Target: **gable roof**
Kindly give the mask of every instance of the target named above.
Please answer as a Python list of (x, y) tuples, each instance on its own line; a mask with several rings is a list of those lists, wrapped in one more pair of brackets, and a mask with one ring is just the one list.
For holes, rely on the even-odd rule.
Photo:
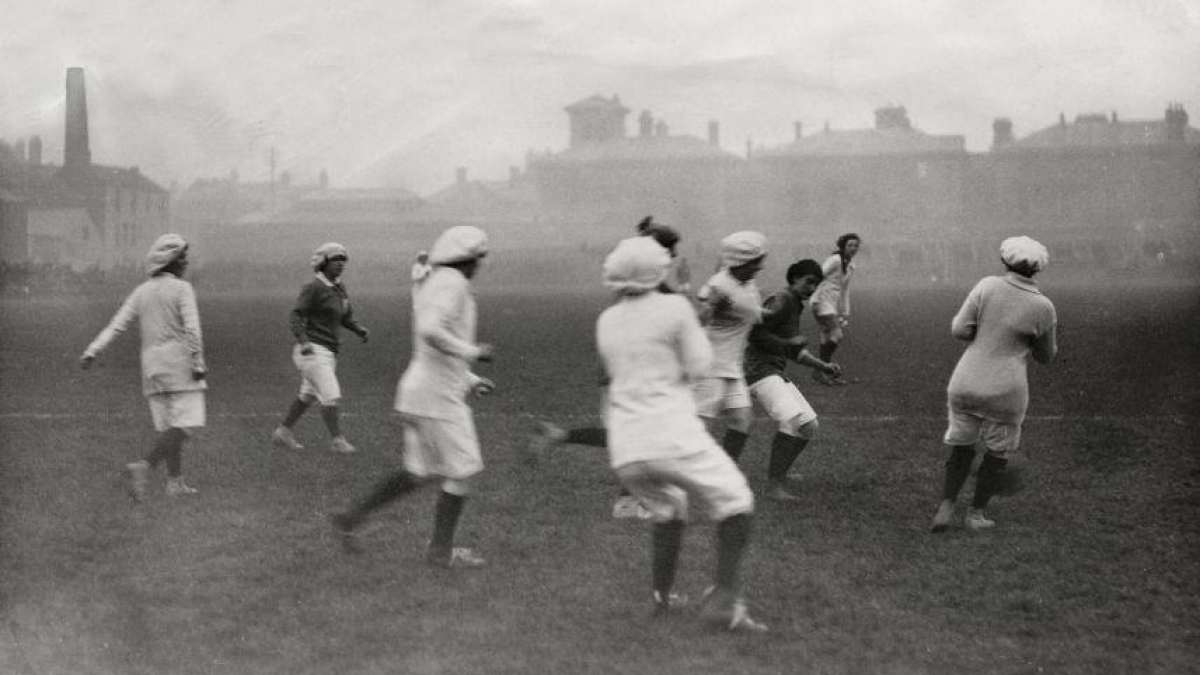
[[(1147, 120), (1113, 121), (1102, 115), (1079, 115), (1073, 124), (1060, 123), (1040, 130), (1000, 148), (999, 151), (1051, 148), (1126, 148), (1168, 144), (1168, 126), (1166, 120)], [(1189, 145), (1200, 144), (1200, 131), (1189, 126), (1184, 131), (1184, 142)]]
[(695, 136), (682, 135), (625, 137), (599, 143), (585, 143), (552, 155), (534, 158), (541, 162), (579, 164), (601, 162), (633, 162), (719, 160), (735, 160), (736, 156)]
[(144, 192), (151, 192), (166, 194), (166, 190), (141, 173), (137, 167), (126, 168), (95, 164), (91, 164), (87, 170), (90, 177), (94, 180), (101, 182), (106, 185), (122, 187), (128, 189), (134, 189)]
[(89, 199), (86, 192), (63, 178), (58, 166), (42, 164), (34, 165), (18, 162), (4, 163), (0, 178), (0, 185), (4, 185), (12, 195), (34, 208), (74, 208), (86, 205)]
[(593, 95), (588, 97), (567, 106), (563, 109), (569, 112), (577, 112), (587, 110), (614, 110), (624, 114), (631, 110), (621, 105), (619, 97), (615, 96), (611, 99), (607, 99), (599, 95)]
[(305, 224), (350, 224), (395, 223), (406, 213), (421, 205), (421, 199), (415, 194), (405, 189), (337, 189), (327, 188), (313, 190), (275, 212), (265, 211), (249, 213), (237, 219), (238, 224), (247, 225), (268, 223)]
[(857, 156), (923, 154), (935, 153), (966, 154), (965, 137), (961, 135), (932, 135), (913, 129), (882, 129), (832, 130), (826, 129), (773, 149), (754, 150), (753, 157), (758, 158)]
[(537, 196), (531, 180), (514, 180), (473, 180), (452, 184), (435, 192), (427, 198), (428, 203), (435, 205), (448, 205), (472, 203), (517, 204), (527, 204), (536, 202)]

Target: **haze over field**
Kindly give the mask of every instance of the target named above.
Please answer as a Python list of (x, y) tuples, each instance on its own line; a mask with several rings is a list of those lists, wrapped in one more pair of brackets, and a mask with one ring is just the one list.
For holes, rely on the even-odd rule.
[(1200, 115), (1200, 1), (1174, 0), (973, 3), (960, 1), (896, 2), (873, 0), (834, 8), (823, 2), (671, 0), (656, 3), (516, 0), (394, 3), (372, 0), (343, 7), (307, 0), (237, 3), (203, 0), (165, 9), (144, 0), (105, 2), (15, 0), (6, 4), (5, 38), (0, 43), (0, 140), (42, 136), (46, 161), (61, 162), (65, 70), (75, 65), (86, 69), (93, 160), (100, 163), (137, 167), (161, 185), (238, 172), (243, 180), (267, 180), (271, 148), (277, 149), (277, 170), (309, 183), (325, 168), (334, 187), (402, 186), (426, 194), (453, 180), (455, 167), (468, 167), (473, 177), (504, 178), (510, 166), (523, 166), (527, 151), (562, 150), (569, 139), (564, 106), (592, 94), (617, 95), (635, 113), (648, 108), (675, 133), (704, 136), (708, 119), (720, 121), (723, 148), (741, 155), (748, 141), (770, 147), (791, 141), (795, 121), (809, 129), (870, 127), (874, 108), (888, 104), (905, 105), (916, 127), (933, 134), (963, 134), (971, 151), (987, 150), (994, 117), (1011, 117), (1018, 137), (1057, 122), (1059, 113), (1117, 112), (1122, 119), (1160, 119), (1169, 101)]

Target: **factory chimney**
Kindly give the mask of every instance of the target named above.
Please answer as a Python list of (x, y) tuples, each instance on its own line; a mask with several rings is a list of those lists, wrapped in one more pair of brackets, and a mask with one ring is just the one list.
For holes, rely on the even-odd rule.
[(73, 67), (67, 70), (64, 152), (63, 162), (65, 170), (76, 170), (85, 169), (91, 165), (88, 131), (88, 119), (83, 68)]

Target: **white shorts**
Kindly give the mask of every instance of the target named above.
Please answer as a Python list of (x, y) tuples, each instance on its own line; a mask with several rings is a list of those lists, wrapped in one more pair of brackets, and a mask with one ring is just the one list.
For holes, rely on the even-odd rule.
[(837, 313), (836, 300), (831, 301), (827, 300), (818, 300), (814, 298), (812, 301), (812, 310), (814, 317), (819, 318), (827, 316), (836, 317)]
[(336, 374), (336, 355), (326, 347), (311, 342), (312, 354), (306, 355), (301, 354), (302, 345), (296, 344), (293, 350), (293, 362), (299, 371), (302, 379), (299, 395), (301, 399), (315, 399), (322, 405), (334, 405), (342, 398)]
[(697, 407), (697, 414), (702, 417), (709, 418), (717, 418), (725, 410), (751, 407), (751, 401), (749, 391), (744, 378), (705, 377), (696, 380), (692, 387)]
[(652, 521), (661, 522), (688, 517), (689, 498), (699, 503), (710, 520), (719, 521), (735, 515), (753, 512), (754, 498), (744, 475), (730, 457), (714, 443), (704, 451), (683, 457), (633, 462), (616, 468), (616, 474), (621, 484), (650, 512)]
[(750, 393), (764, 409), (772, 420), (778, 423), (786, 422), (798, 417), (800, 426), (817, 419), (817, 414), (795, 385), (778, 375), (772, 375), (761, 379), (749, 386)]
[(1006, 453), (1016, 451), (1019, 446), (1021, 426), (1016, 424), (997, 422), (966, 413), (950, 410), (948, 427), (944, 439), (945, 444), (953, 446), (973, 446), (982, 439), (989, 452), (1003, 458)]
[(464, 416), (458, 419), (441, 419), (402, 414), (404, 447), (403, 462), (405, 470), (419, 477), (436, 476), (454, 480), (465, 480), (480, 472), (484, 467), (476, 431), (471, 415), (468, 411)]
[[(828, 341), (840, 342), (844, 337), (844, 331), (841, 323), (832, 304), (824, 303), (819, 306), (814, 305), (814, 314), (816, 318), (822, 338), (822, 342), (830, 342)], [(819, 309), (822, 313), (817, 313)]]
[(158, 393), (147, 396), (153, 424), (156, 431), (162, 432), (172, 428), (186, 429), (204, 427), (206, 422), (205, 392), (201, 390)]

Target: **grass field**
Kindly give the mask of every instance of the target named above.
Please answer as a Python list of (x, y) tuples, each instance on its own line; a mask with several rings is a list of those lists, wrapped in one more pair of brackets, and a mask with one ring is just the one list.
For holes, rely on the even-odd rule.
[[(798, 381), (821, 415), (821, 433), (796, 465), (804, 501), (789, 506), (762, 501), (743, 578), (753, 609), (772, 629), (764, 636), (715, 635), (689, 616), (650, 618), (647, 526), (608, 518), (615, 487), (602, 452), (567, 447), (533, 471), (515, 457), (536, 418), (578, 424), (597, 421), (592, 322), (605, 296), (481, 291), (481, 338), (497, 345), (497, 361), (482, 369), (500, 388), (475, 406), (488, 466), (463, 518), (459, 541), (481, 549), (492, 565), (477, 573), (449, 573), (426, 568), (421, 557), (431, 524), (432, 491), (379, 513), (366, 529), (364, 556), (345, 556), (330, 535), (326, 515), (367, 489), (398, 460), (391, 396), (409, 352), (406, 293), (358, 293), (355, 311), (374, 332), (371, 344), (348, 343), (339, 364), (348, 434), (363, 452), (348, 457), (329, 454), (320, 423), (311, 413), (297, 428), (307, 452), (290, 455), (269, 446), (268, 436), (295, 391), (285, 320), (292, 295), (200, 297), (210, 367), (209, 423), (184, 456), (189, 480), (202, 494), (182, 501), (164, 497), (159, 474), (147, 504), (133, 505), (122, 492), (118, 469), (141, 454), (154, 437), (138, 384), (136, 336), (127, 335), (88, 373), (77, 368), (78, 354), (114, 311), (120, 298), (7, 300), (0, 306), (0, 674), (159, 674), (850, 673), (1200, 673), (1200, 462), (1197, 457), (1200, 297), (1195, 284), (1056, 287), (1051, 274), (1042, 282), (1061, 314), (1060, 360), (1050, 368), (1030, 367), (1033, 398), (1023, 444), (1030, 487), (990, 509), (999, 526), (985, 535), (927, 533), (940, 485), (945, 383), (961, 349), (947, 328), (968, 286), (863, 288), (841, 359), (855, 385), (822, 390), (800, 371)], [(710, 529), (699, 523), (687, 532), (679, 589), (696, 594), (707, 584), (712, 563)], [(760, 418), (742, 464), (754, 488), (762, 487), (771, 426)]]

